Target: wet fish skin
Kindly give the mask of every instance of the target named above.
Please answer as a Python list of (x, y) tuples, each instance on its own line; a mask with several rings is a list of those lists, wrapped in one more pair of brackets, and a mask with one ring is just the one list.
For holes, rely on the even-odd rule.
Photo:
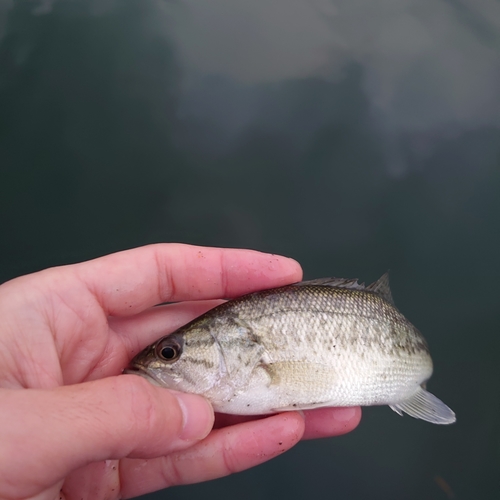
[(399, 415), (403, 411), (417, 418), (440, 424), (455, 422), (455, 415), (447, 406), (422, 387), (432, 374), (433, 367), (427, 343), (421, 334), (394, 306), (386, 274), (367, 288), (353, 280), (329, 278), (300, 283), (254, 293), (229, 301), (211, 310), (168, 336), (163, 337), (140, 353), (132, 360), (126, 372), (141, 374), (160, 386), (203, 395), (211, 401), (216, 411), (235, 414), (261, 414), (298, 409), (307, 409), (327, 406), (390, 405)]

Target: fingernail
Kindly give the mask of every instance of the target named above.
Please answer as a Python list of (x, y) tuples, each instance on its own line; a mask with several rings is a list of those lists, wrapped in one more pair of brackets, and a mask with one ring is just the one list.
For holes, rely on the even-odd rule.
[(340, 408), (336, 408), (334, 413), (333, 416), (334, 420), (341, 422), (344, 422), (352, 420), (355, 417), (357, 410), (355, 407), (342, 407)]
[(209, 402), (204, 398), (200, 396), (180, 392), (175, 394), (176, 397), (183, 414), (183, 429), (181, 433), (180, 438), (184, 440), (200, 440), (206, 437), (213, 427), (214, 417), (213, 409)]

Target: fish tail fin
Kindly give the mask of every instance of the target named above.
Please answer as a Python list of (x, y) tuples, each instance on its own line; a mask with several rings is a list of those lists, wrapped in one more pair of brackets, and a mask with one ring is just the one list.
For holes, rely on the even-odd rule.
[(411, 416), (431, 423), (444, 425), (454, 423), (456, 420), (455, 413), (444, 403), (432, 394), (419, 387), (415, 394), (408, 399), (402, 402), (396, 404), (390, 405), (391, 409), (400, 415), (404, 412)]

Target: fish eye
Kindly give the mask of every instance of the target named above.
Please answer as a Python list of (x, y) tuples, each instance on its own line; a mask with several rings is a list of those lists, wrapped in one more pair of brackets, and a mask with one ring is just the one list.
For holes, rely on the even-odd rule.
[(161, 353), (160, 353), (163, 358), (167, 360), (171, 360), (177, 356), (177, 350), (169, 346), (167, 346), (162, 348)]
[(167, 338), (158, 343), (156, 347), (156, 352), (158, 356), (163, 360), (168, 362), (172, 362), (178, 359), (182, 351), (182, 347), (181, 343), (174, 338)]

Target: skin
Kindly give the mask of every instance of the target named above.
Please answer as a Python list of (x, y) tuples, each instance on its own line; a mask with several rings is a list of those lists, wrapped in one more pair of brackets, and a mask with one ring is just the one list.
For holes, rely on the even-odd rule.
[[(174, 485), (193, 483), (213, 479), (250, 468), (281, 454), (303, 439), (334, 436), (351, 431), (360, 422), (360, 408), (330, 408), (304, 412), (290, 412), (263, 418), (246, 418), (217, 415), (214, 422), (213, 410), (204, 398), (156, 387), (136, 375), (119, 375), (130, 359), (146, 346), (219, 303), (220, 299), (299, 281), (302, 276), (300, 266), (292, 259), (246, 250), (206, 248), (174, 244), (159, 244), (118, 253), (84, 263), (51, 269), (15, 279), (0, 286), (0, 493), (0, 499), (72, 500), (129, 498)], [(153, 307), (159, 303), (182, 301), (182, 303)]]

